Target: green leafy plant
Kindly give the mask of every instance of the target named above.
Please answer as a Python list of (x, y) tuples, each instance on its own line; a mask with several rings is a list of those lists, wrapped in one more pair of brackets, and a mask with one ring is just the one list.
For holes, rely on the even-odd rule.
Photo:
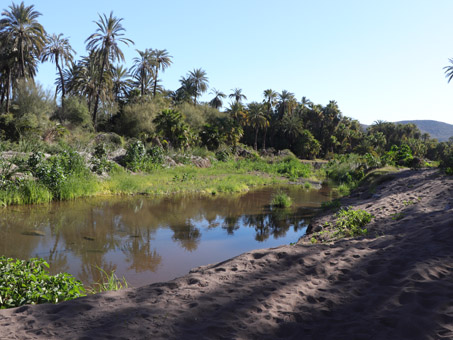
[(397, 213), (390, 215), (392, 216), (392, 220), (393, 220), (397, 221), (402, 219), (406, 216), (405, 213), (401, 212)]
[(285, 193), (281, 191), (278, 191), (272, 198), (271, 205), (275, 207), (282, 208), (287, 208), (291, 206), (292, 205), (292, 201), (290, 197)]
[(336, 215), (337, 219), (335, 225), (336, 233), (335, 231), (335, 236), (340, 236), (353, 237), (365, 235), (367, 234), (367, 229), (363, 228), (371, 221), (374, 216), (370, 213), (364, 210), (354, 210), (350, 207), (346, 209), (341, 209)]
[(45, 269), (50, 267), (47, 262), (42, 259), (34, 258), (26, 261), (22, 260), (9, 258), (2, 256), (0, 258), (0, 309), (15, 307), (27, 304), (34, 304), (50, 302), (55, 303), (76, 298), (86, 295), (82, 283), (67, 273), (62, 273), (52, 276)]
[(107, 158), (107, 151), (104, 143), (99, 143), (101, 144), (96, 145), (93, 153), (92, 164), (92, 171), (98, 174), (102, 174), (104, 172), (110, 172), (112, 168), (112, 162), (110, 162)]

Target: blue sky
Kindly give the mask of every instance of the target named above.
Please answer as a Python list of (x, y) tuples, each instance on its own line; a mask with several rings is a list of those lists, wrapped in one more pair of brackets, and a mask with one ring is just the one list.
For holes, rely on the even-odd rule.
[[(299, 101), (304, 95), (314, 102), (325, 105), (330, 100), (336, 100), (344, 115), (355, 118), (366, 124), (379, 120), (393, 121), (412, 119), (433, 119), (453, 124), (453, 84), (448, 84), (442, 68), (448, 64), (448, 58), (453, 58), (453, 1), (447, 0), (395, 0), (391, 1), (335, 0), (304, 1), (290, 0), (271, 1), (265, 0), (227, 0), (109, 1), (100, 0), (58, 1), (37, 0), (24, 2), (43, 14), (39, 20), (49, 33), (65, 34), (78, 54), (76, 58), (86, 55), (85, 39), (95, 31), (98, 14), (113, 12), (115, 16), (123, 18), (126, 36), (135, 42), (135, 46), (121, 47), (126, 57), (126, 65), (130, 67), (138, 49), (152, 48), (165, 49), (173, 56), (173, 65), (161, 75), (164, 87), (174, 90), (179, 87), (179, 79), (195, 68), (203, 68), (208, 74), (210, 86), (229, 94), (233, 88), (241, 88), (250, 101), (261, 101), (263, 90), (270, 88), (280, 92), (284, 89), (294, 93)], [(47, 63), (40, 65), (37, 79), (47, 88), (53, 86), (56, 71), (54, 64)], [(210, 100), (209, 90), (202, 100)], [(10, 4), (5, 1), (2, 10)]]

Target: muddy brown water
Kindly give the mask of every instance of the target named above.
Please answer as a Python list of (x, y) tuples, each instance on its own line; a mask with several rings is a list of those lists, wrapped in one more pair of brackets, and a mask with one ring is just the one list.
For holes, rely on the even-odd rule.
[[(187, 273), (191, 268), (225, 260), (250, 250), (277, 246), (297, 241), (304, 233), (310, 219), (323, 202), (332, 199), (333, 193), (326, 186), (318, 190), (307, 190), (299, 186), (285, 187), (268, 187), (243, 194), (225, 197), (207, 197), (193, 196), (158, 198), (139, 196), (102, 197), (40, 205), (11, 207), (0, 210), (0, 255), (23, 259), (42, 257), (50, 264), (50, 273), (69, 272), (87, 285), (100, 279), (99, 267), (108, 272), (114, 271), (118, 277), (125, 277), (130, 286), (136, 287), (150, 283), (169, 280)], [(269, 204), (273, 195), (279, 190), (285, 191), (293, 200), (293, 206), (289, 209), (273, 209)]]

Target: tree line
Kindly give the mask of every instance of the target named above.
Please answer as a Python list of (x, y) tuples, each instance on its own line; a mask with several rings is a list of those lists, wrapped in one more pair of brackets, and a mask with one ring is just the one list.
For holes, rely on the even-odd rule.
[[(111, 132), (157, 144), (162, 147), (187, 148), (198, 145), (214, 150), (222, 146), (236, 147), (241, 142), (256, 149), (289, 149), (301, 158), (329, 157), (338, 153), (373, 153), (381, 156), (393, 146), (408, 145), (416, 156), (438, 158), (451, 143), (439, 143), (419, 131), (414, 124), (404, 125), (378, 121), (365, 131), (358, 121), (343, 115), (337, 102), (332, 100), (325, 105), (316, 104), (304, 97), (297, 101), (295, 94), (286, 90), (279, 92), (269, 89), (264, 90), (262, 102), (244, 102), (248, 99), (239, 87), (227, 94), (214, 88), (210, 89), (211, 101), (200, 103), (200, 97), (209, 90), (209, 79), (205, 70), (196, 67), (180, 78), (180, 87), (173, 91), (163, 87), (160, 77), (173, 64), (173, 58), (168, 51), (150, 48), (138, 50), (131, 67), (126, 67), (122, 48), (134, 45), (134, 41), (127, 37), (122, 18), (115, 17), (113, 13), (100, 15), (95, 23), (95, 32), (85, 39), (87, 55), (75, 60), (75, 52), (68, 39), (62, 34), (48, 34), (39, 21), (40, 14), (33, 5), (27, 6), (22, 2), (18, 5), (13, 3), (1, 13), (0, 28), (0, 138), (12, 140), (33, 137), (51, 139), (68, 132)], [(52, 61), (56, 68), (55, 94), (46, 93), (34, 80), (39, 62)]]

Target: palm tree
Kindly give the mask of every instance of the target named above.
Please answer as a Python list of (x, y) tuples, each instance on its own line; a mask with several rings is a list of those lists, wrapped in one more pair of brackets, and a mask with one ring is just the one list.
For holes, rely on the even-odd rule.
[[(266, 104), (267, 108), (267, 118), (270, 122), (273, 117), (272, 112), (273, 107), (277, 104), (276, 99), (278, 95), (279, 94), (275, 91), (271, 89), (266, 89), (268, 90), (264, 90), (263, 94), (265, 99), (263, 100)], [(268, 126), (265, 127), (265, 128), (263, 140), (263, 149), (266, 149), (266, 142)]]
[(267, 104), (267, 109), (269, 115), (270, 113), (272, 108), (276, 103), (276, 99), (278, 95), (279, 94), (271, 89), (266, 89), (263, 94), (265, 98), (265, 100)]
[(264, 128), (269, 126), (269, 121), (266, 116), (265, 113), (263, 105), (259, 103), (253, 102), (248, 105), (248, 117), (249, 125), (253, 128), (255, 129), (254, 149), (257, 150), (257, 143), (258, 133), (260, 128)]
[(152, 51), (151, 55), (152, 63), (154, 66), (154, 80), (153, 97), (157, 96), (156, 95), (157, 86), (158, 78), (158, 71), (162, 69), (162, 72), (172, 64), (171, 56), (168, 54), (167, 50), (159, 50), (157, 49)]
[(303, 108), (307, 107), (311, 107), (313, 106), (313, 102), (309, 99), (307, 97), (303, 96), (301, 102), (302, 109)]
[(0, 32), (5, 33), (8, 40), (12, 42), (13, 47), (18, 50), (18, 59), (20, 70), (20, 75), (23, 79), (27, 76), (33, 78), (36, 71), (36, 59), (38, 59), (46, 42), (46, 34), (44, 28), (36, 19), (42, 14), (34, 10), (34, 6), (25, 6), (23, 2), (19, 5), (13, 4), (9, 6), (10, 10), (4, 10), (1, 14), (5, 17), (0, 20)]
[(126, 68), (120, 65), (115, 66), (111, 69), (112, 74), (111, 79), (112, 77), (113, 92), (116, 102), (119, 102), (120, 98), (126, 97), (129, 90), (131, 86), (131, 81), (130, 76)]
[(208, 85), (208, 78), (205, 71), (200, 68), (189, 72), (189, 78), (192, 84), (195, 91), (194, 92), (194, 105), (198, 104), (197, 103), (197, 97), (198, 97), (203, 93), (207, 91)]
[(227, 96), (222, 92), (213, 88), (211, 92), (209, 93), (215, 95), (215, 96), (209, 103), (211, 106), (217, 109), (218, 109), (223, 105), (222, 98), (224, 98)]
[(5, 113), (9, 112), (10, 105), (11, 91), (13, 84), (13, 74), (15, 67), (15, 62), (17, 55), (17, 48), (15, 52), (11, 42), (7, 38), (6, 34), (2, 33), (4, 34), (0, 34), (0, 79), (1, 93), (0, 106), (2, 106), (6, 98)]
[(452, 65), (446, 66), (442, 69), (445, 69), (445, 73), (447, 78), (448, 78), (448, 82), (449, 82), (453, 79), (453, 58), (449, 58), (449, 61)]
[(122, 18), (113, 17), (113, 11), (108, 18), (105, 14), (103, 16), (99, 15), (99, 21), (95, 22), (98, 27), (96, 31), (86, 39), (87, 46), (87, 50), (93, 50), (98, 52), (99, 54), (101, 64), (99, 78), (97, 86), (98, 87), (93, 112), (93, 123), (96, 130), (97, 113), (101, 91), (101, 86), (104, 82), (104, 73), (110, 65), (110, 61), (114, 62), (117, 61), (124, 61), (124, 54), (118, 46), (119, 41), (129, 46), (129, 43), (134, 44), (132, 40), (123, 37), (123, 31), (125, 31), (121, 23)]
[(236, 88), (232, 90), (234, 92), (229, 95), (229, 98), (234, 98), (236, 102), (237, 103), (241, 102), (243, 98), (245, 100), (248, 98), (243, 94), (242, 93), (242, 89)]
[(107, 99), (108, 95), (108, 90), (110, 87), (109, 81), (111, 77), (105, 77), (101, 86), (98, 86), (99, 72), (98, 63), (99, 58), (97, 51), (92, 51), (88, 57), (83, 57), (78, 63), (73, 65), (67, 72), (64, 72), (64, 82), (67, 89), (73, 95), (85, 97), (87, 100), (88, 107), (91, 113), (92, 108), (98, 92), (99, 92), (101, 100)]
[(154, 71), (152, 61), (152, 51), (146, 48), (145, 51), (135, 50), (139, 53), (139, 57), (136, 57), (133, 59), (134, 65), (131, 69), (131, 72), (139, 85), (140, 89), (141, 96), (144, 96), (146, 92), (152, 78), (154, 78)]
[(236, 125), (241, 126), (241, 125), (245, 126), (247, 123), (247, 116), (246, 111), (242, 103), (238, 102), (233, 102), (235, 103), (230, 103), (230, 107), (225, 111), (230, 114), (236, 124)]
[(294, 94), (286, 90), (283, 90), (279, 95), (278, 93), (279, 101), (278, 108), (279, 118), (282, 119), (285, 114), (291, 114), (292, 110), (296, 104), (296, 100), (295, 99)]
[(62, 94), (61, 99), (62, 110), (64, 113), (64, 107), (65, 91), (63, 71), (62, 72), (61, 64), (68, 67), (72, 65), (73, 61), (73, 54), (75, 54), (74, 50), (71, 46), (67, 38), (63, 38), (62, 33), (57, 36), (54, 34), (47, 38), (48, 42), (43, 51), (42, 56), (42, 62), (49, 60), (56, 63), (56, 67), (59, 74), (61, 87), (60, 88)]

